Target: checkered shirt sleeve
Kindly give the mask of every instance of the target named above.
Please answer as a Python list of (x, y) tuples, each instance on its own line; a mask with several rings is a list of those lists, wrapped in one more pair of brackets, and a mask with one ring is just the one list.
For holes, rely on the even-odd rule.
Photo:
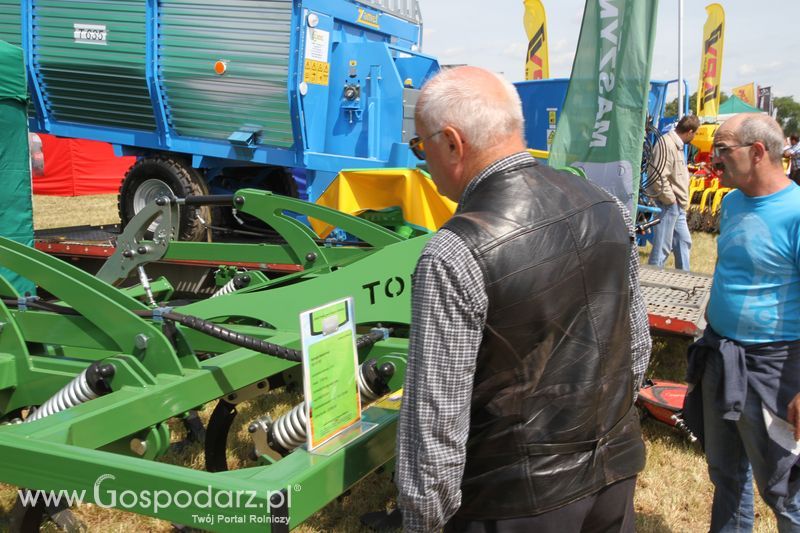
[(630, 308), (629, 312), (631, 333), (632, 370), (634, 375), (634, 400), (643, 381), (645, 373), (648, 367), (651, 354), (652, 340), (649, 331), (649, 326), (647, 310), (640, 283), (638, 246), (635, 237), (632, 220), (627, 209), (618, 199), (614, 198), (626, 224), (631, 242), (629, 265)]

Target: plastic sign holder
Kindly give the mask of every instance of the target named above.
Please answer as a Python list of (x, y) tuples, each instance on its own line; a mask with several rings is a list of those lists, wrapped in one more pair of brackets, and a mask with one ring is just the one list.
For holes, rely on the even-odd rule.
[(361, 421), (361, 405), (357, 379), (358, 366), (352, 298), (346, 298), (302, 313), (300, 317), (302, 342), (304, 391), (307, 411), (306, 423), (308, 436), (307, 447), (309, 452), (328, 456), (376, 426)]

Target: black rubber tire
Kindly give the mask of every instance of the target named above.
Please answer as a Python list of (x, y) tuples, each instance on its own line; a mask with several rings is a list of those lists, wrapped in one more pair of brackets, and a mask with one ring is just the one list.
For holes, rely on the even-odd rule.
[[(225, 169), (224, 187), (233, 191), (243, 187), (267, 190), (279, 195), (297, 198), (298, 192), (297, 185), (289, 169), (278, 167), (242, 167), (238, 168)], [(234, 218), (231, 207), (213, 207), (212, 216), (218, 226), (234, 229), (241, 229), (258, 232), (271, 229), (259, 219), (244, 213), (237, 213), (239, 221)]]
[[(184, 198), (188, 196), (207, 195), (208, 189), (205, 180), (200, 172), (176, 158), (158, 155), (140, 159), (128, 170), (120, 188), (118, 199), (118, 208), (121, 221), (124, 227), (134, 217), (137, 212), (134, 205), (134, 198), (138, 189), (149, 180), (160, 180), (177, 198)], [(186, 241), (201, 241), (207, 239), (207, 230), (203, 225), (198, 215), (209, 224), (211, 223), (210, 209), (204, 206), (200, 208), (181, 206), (180, 213), (179, 240)]]

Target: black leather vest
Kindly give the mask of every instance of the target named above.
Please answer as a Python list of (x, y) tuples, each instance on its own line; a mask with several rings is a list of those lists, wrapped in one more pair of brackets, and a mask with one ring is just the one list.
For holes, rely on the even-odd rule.
[(482, 270), (489, 299), (488, 315), (475, 373), (466, 464), (462, 485), (462, 503), (457, 516), (473, 520), (530, 516), (551, 510), (593, 493), (615, 481), (634, 476), (644, 468), (645, 454), (638, 417), (632, 406), (633, 380), (631, 365), (630, 298), (628, 276), (631, 239), (615, 201), (600, 188), (572, 174), (532, 163), (490, 176), (480, 182), (445, 228), (459, 235), (471, 249)]

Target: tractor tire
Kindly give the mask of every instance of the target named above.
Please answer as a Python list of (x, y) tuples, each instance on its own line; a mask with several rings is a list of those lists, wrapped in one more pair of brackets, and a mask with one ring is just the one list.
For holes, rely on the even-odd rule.
[[(255, 168), (242, 167), (225, 169), (223, 179), (221, 183), (224, 189), (236, 191), (241, 188), (253, 188), (269, 191), (275, 194), (296, 198), (298, 197), (298, 188), (291, 173), (288, 169), (277, 167), (267, 167)], [(212, 216), (217, 226), (228, 229), (220, 231), (244, 230), (258, 233), (271, 230), (264, 222), (254, 216), (239, 211), (235, 217), (230, 206), (213, 207)]]
[[(162, 196), (172, 196), (178, 198), (208, 194), (207, 185), (201, 173), (177, 159), (164, 156), (152, 156), (138, 160), (127, 172), (120, 188), (118, 199), (118, 211), (124, 227), (144, 206)], [(204, 225), (200, 218), (210, 225), (210, 211), (208, 207), (197, 208), (188, 206), (181, 206), (178, 239), (184, 241), (198, 241), (205, 240), (209, 231)], [(156, 226), (155, 221), (147, 230), (146, 236), (150, 237)]]

